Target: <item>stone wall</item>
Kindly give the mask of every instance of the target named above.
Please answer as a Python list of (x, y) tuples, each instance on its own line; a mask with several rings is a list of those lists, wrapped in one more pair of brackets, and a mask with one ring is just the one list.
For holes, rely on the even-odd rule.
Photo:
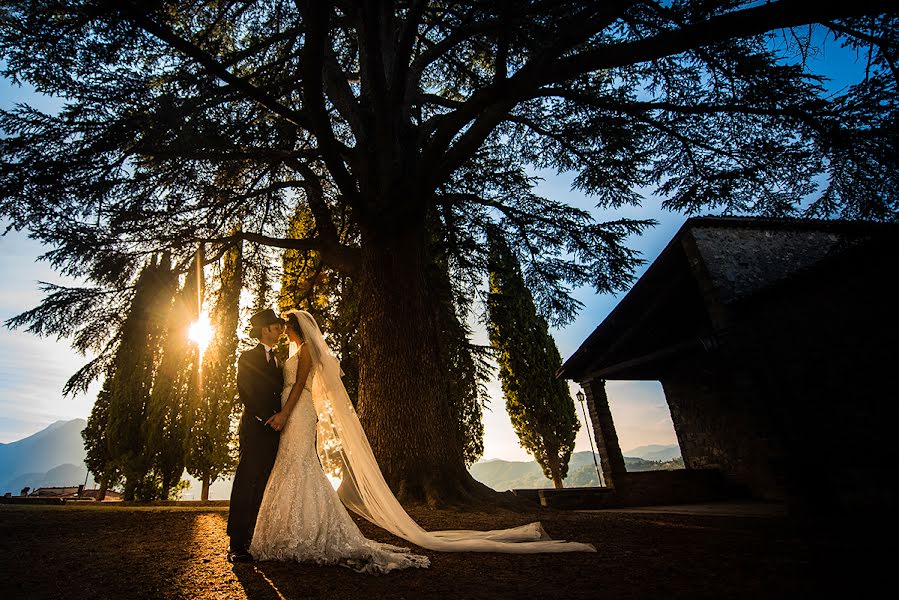
[[(899, 343), (899, 316), (893, 287), (899, 254), (895, 227), (828, 224), (819, 232), (807, 223), (793, 231), (785, 221), (770, 231), (755, 226), (716, 230), (697, 227), (670, 251), (683, 251), (698, 293), (695, 299), (683, 285), (659, 308), (653, 289), (668, 289), (656, 280), (646, 296), (627, 295), (631, 309), (614, 313), (628, 322), (604, 324), (604, 354), (591, 366), (586, 358), (574, 375), (656, 379), (662, 383), (688, 471), (720, 471), (728, 484), (743, 485), (757, 498), (785, 499), (800, 507), (825, 513), (850, 512), (894, 506), (899, 499), (892, 481), (896, 451), (897, 394), (894, 383)], [(658, 501), (663, 478), (635, 480), (626, 472), (606, 399), (590, 380), (584, 385), (604, 472), (617, 493), (602, 497), (604, 502), (638, 502), (641, 496)], [(659, 339), (658, 331), (674, 319), (681, 319), (702, 350), (686, 352)], [(682, 275), (668, 255), (668, 280)], [(659, 310), (654, 320), (645, 317), (650, 305)], [(686, 305), (705, 311), (701, 316), (683, 310)], [(677, 352), (653, 353), (661, 347), (675, 347)]]
[(770, 472), (783, 484), (792, 499), (814, 510), (832, 511), (874, 508), (896, 501), (890, 474), (894, 468), (897, 394), (894, 383), (899, 322), (889, 274), (895, 269), (896, 252), (885, 247), (882, 252), (849, 253), (820, 272), (788, 283), (757, 298), (732, 308), (735, 324), (727, 344), (729, 360), (751, 376), (756, 411), (764, 418), (759, 428), (767, 438)]
[(616, 488), (517, 489), (512, 492), (517, 496), (536, 502), (542, 506), (559, 509), (579, 510), (695, 503), (748, 497), (747, 489), (731, 484), (718, 470), (688, 470), (639, 472), (620, 475)]
[(663, 381), (662, 385), (671, 411), (672, 419), (687, 469), (702, 470), (714, 469), (722, 472), (728, 483), (751, 491), (751, 495), (759, 499), (774, 500), (784, 499), (785, 493), (772, 467), (772, 449), (762, 420), (742, 398), (757, 398), (757, 391), (751, 382), (739, 382), (738, 378), (722, 377), (718, 374), (702, 380)]
[(591, 421), (590, 425), (596, 442), (596, 450), (600, 457), (601, 467), (606, 487), (615, 487), (620, 476), (626, 473), (626, 468), (611, 413), (603, 381), (594, 379), (580, 383), (585, 393), (588, 410)]

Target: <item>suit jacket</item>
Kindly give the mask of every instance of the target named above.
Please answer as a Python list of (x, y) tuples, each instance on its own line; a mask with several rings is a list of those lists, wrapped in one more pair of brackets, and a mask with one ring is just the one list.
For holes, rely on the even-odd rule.
[(264, 346), (261, 343), (252, 349), (242, 353), (238, 361), (237, 382), (239, 398), (244, 407), (242, 419), (242, 426), (250, 427), (254, 429), (258, 426), (277, 434), (274, 430), (264, 427), (264, 423), (273, 415), (281, 410), (281, 395), (283, 384), (283, 374), (282, 369), (268, 362)]

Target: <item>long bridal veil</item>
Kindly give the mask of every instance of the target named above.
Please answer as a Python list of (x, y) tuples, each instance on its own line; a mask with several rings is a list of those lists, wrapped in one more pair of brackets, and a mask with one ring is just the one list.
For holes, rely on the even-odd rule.
[(317, 448), (322, 465), (328, 476), (342, 481), (337, 492), (345, 506), (380, 527), (418, 546), (437, 551), (524, 553), (596, 551), (590, 544), (550, 539), (538, 522), (511, 529), (484, 531), (457, 530), (428, 532), (421, 528), (406, 512), (386, 484), (342, 381), (339, 361), (327, 345), (314, 318), (305, 311), (291, 310), (299, 322), (305, 342), (310, 351), (314, 372), (312, 394), (319, 420), (318, 425)]

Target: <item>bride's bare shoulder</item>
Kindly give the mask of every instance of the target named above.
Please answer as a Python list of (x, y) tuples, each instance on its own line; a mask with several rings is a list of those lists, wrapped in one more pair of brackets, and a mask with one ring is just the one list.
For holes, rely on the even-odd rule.
[(307, 343), (302, 343), (299, 347), (298, 351), (294, 355), (298, 360), (301, 364), (305, 362), (311, 362), (311, 356), (309, 348)]

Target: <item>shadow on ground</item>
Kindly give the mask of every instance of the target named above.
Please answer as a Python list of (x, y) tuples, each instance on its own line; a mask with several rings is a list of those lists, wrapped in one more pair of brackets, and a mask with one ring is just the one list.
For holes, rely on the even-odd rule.
[[(686, 514), (602, 512), (582, 513), (553, 511), (478, 513), (412, 510), (413, 516), (427, 529), (496, 529), (540, 519), (552, 537), (591, 542), (599, 549), (596, 554), (520, 555), (420, 552), (431, 557), (432, 568), (393, 573), (383, 576), (362, 575), (344, 568), (269, 562), (231, 565), (225, 560), (227, 507), (217, 506), (9, 506), (0, 506), (0, 598), (58, 598), (75, 595), (94, 598), (246, 598), (252, 600), (291, 598), (531, 598), (785, 598), (832, 592), (840, 582), (856, 587), (867, 579), (865, 573), (847, 568), (847, 559), (858, 551), (831, 536), (812, 534), (784, 516), (733, 516)], [(363, 532), (374, 539), (398, 544), (402, 541), (362, 521)]]

